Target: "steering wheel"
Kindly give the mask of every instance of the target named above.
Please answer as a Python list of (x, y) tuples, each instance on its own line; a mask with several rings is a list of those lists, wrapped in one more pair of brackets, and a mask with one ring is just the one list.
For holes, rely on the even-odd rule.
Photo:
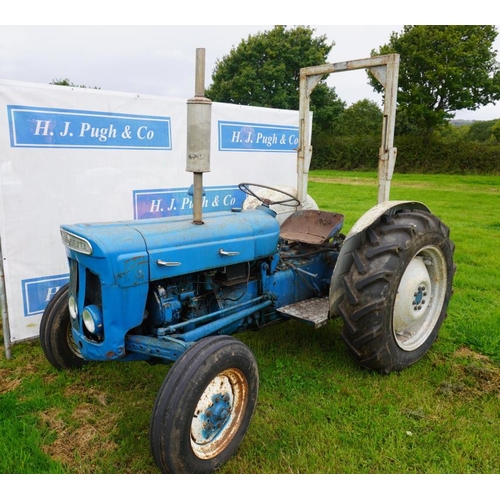
[[(300, 205), (300, 200), (294, 196), (291, 195), (285, 191), (269, 186), (257, 184), (247, 183), (241, 183), (237, 186), (244, 194), (250, 195), (261, 201), (264, 205), (268, 207), (271, 205), (282, 205), (287, 206), (296, 207)], [(270, 190), (285, 195), (285, 199), (274, 201), (260, 196), (255, 193), (250, 186), (262, 188)]]

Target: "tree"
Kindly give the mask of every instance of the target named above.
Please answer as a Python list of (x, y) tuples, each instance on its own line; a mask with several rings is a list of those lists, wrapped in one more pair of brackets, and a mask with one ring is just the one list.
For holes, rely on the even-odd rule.
[[(496, 51), (491, 48), (498, 33), (494, 25), (406, 25), (401, 33), (392, 33), (388, 44), (380, 47), (378, 51), (372, 51), (372, 55), (394, 53), (399, 53), (401, 57), (399, 77), (398, 110), (399, 122), (416, 128), (426, 139), (430, 138), (434, 129), (454, 117), (454, 112), (461, 109), (473, 110), (500, 99), (500, 66), (496, 60)], [(377, 91), (382, 92), (380, 84), (370, 77), (371, 84)]]
[[(271, 30), (251, 35), (216, 63), (212, 76), (212, 83), (206, 92), (206, 96), (214, 101), (246, 105), (296, 110), (299, 106), (299, 76), (301, 68), (324, 64), (333, 45), (328, 44), (325, 35), (314, 38), (314, 30), (308, 27), (300, 26), (289, 29), (285, 26), (278, 25)], [(334, 90), (330, 88), (322, 81), (315, 89), (311, 96), (311, 109), (314, 114), (314, 124), (323, 130), (328, 129), (335, 118), (341, 113), (345, 106), (338, 98)]]
[(500, 143), (500, 120), (497, 120), (495, 124), (494, 123), (491, 130), (492, 134), (492, 140), (496, 141), (496, 142)]
[[(50, 83), (50, 84), (64, 86), (82, 88), (90, 88), (84, 85), (78, 85), (74, 83), (68, 78), (63, 78), (65, 79), (53, 79)], [(93, 87), (93, 89), (100, 89), (97, 87)]]
[(381, 134), (383, 119), (383, 113), (377, 104), (373, 101), (367, 99), (363, 99), (354, 103), (343, 112), (338, 122), (337, 130), (339, 135), (348, 136), (356, 136), (379, 135)]
[(488, 121), (478, 121), (471, 124), (467, 134), (464, 139), (468, 141), (487, 142), (498, 142), (499, 135), (500, 129), (500, 120), (490, 120)]

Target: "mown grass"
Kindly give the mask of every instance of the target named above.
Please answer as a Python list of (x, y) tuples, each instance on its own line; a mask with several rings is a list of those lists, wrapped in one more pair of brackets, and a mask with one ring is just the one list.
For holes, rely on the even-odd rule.
[[(245, 440), (235, 456), (218, 472), (228, 474), (251, 473), (339, 473), (400, 474), (419, 473), (496, 474), (500, 469), (500, 289), (500, 177), (395, 175), (390, 198), (422, 200), (449, 225), (456, 248), (457, 273), (448, 315), (435, 345), (424, 359), (404, 372), (383, 376), (362, 370), (351, 360), (340, 337), (341, 320), (335, 320), (317, 331), (294, 321), (238, 336), (253, 350), (259, 363), (260, 387), (257, 410)], [(0, 351), (0, 473), (139, 473), (158, 473), (149, 452), (149, 420), (154, 398), (169, 367), (117, 362), (90, 364), (80, 371), (56, 372), (45, 359), (37, 340), (12, 346), (13, 359), (8, 361)], [(345, 213), (345, 233), (363, 213), (376, 202), (376, 174), (311, 171), (309, 192), (323, 209)]]

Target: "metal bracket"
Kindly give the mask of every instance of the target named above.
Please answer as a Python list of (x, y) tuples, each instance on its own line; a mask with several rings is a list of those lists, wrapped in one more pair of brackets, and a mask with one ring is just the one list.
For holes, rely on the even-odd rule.
[(326, 74), (361, 69), (368, 69), (385, 89), (381, 147), (379, 152), (378, 175), (379, 181), (378, 204), (389, 200), (390, 184), (396, 156), (396, 149), (393, 144), (397, 98), (399, 63), (399, 54), (390, 54), (369, 58), (336, 63), (329, 63), (322, 65), (304, 68), (300, 70), (299, 137), (299, 143), (297, 159), (297, 196), (303, 205), (307, 200), (307, 191), (308, 175), (312, 152), (312, 148), (310, 144), (311, 131), (310, 116), (310, 96), (315, 87)]

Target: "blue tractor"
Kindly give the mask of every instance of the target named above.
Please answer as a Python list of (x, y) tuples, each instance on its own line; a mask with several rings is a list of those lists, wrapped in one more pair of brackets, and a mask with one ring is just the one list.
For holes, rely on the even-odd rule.
[[(58, 369), (78, 368), (90, 361), (122, 360), (173, 363), (158, 393), (151, 416), (150, 441), (153, 458), (162, 473), (209, 473), (224, 464), (236, 451), (249, 427), (257, 402), (259, 375), (255, 355), (234, 334), (294, 318), (319, 328), (338, 315), (343, 319), (342, 335), (352, 356), (363, 367), (385, 373), (404, 369), (424, 357), (437, 337), (452, 291), (454, 245), (449, 238), (449, 230), (424, 204), (414, 201), (388, 201), (388, 188), (396, 156), (392, 144), (398, 56), (391, 55), (301, 70), (301, 144), (298, 151), (298, 182), (295, 190), (242, 182), (238, 187), (256, 204), (202, 216), (202, 174), (208, 171), (210, 136), (210, 101), (205, 99), (198, 75), (196, 97), (188, 101), (188, 137), (187, 170), (193, 173), (193, 216), (124, 222), (64, 225), (60, 230), (70, 269), (69, 283), (60, 289), (47, 306), (40, 323), (40, 341), (48, 361)], [(308, 144), (308, 95), (319, 74), (367, 67), (386, 87), (384, 131), (379, 163), (379, 203), (358, 220), (346, 236), (341, 232), (344, 215), (306, 207), (307, 174), (310, 151)]]

